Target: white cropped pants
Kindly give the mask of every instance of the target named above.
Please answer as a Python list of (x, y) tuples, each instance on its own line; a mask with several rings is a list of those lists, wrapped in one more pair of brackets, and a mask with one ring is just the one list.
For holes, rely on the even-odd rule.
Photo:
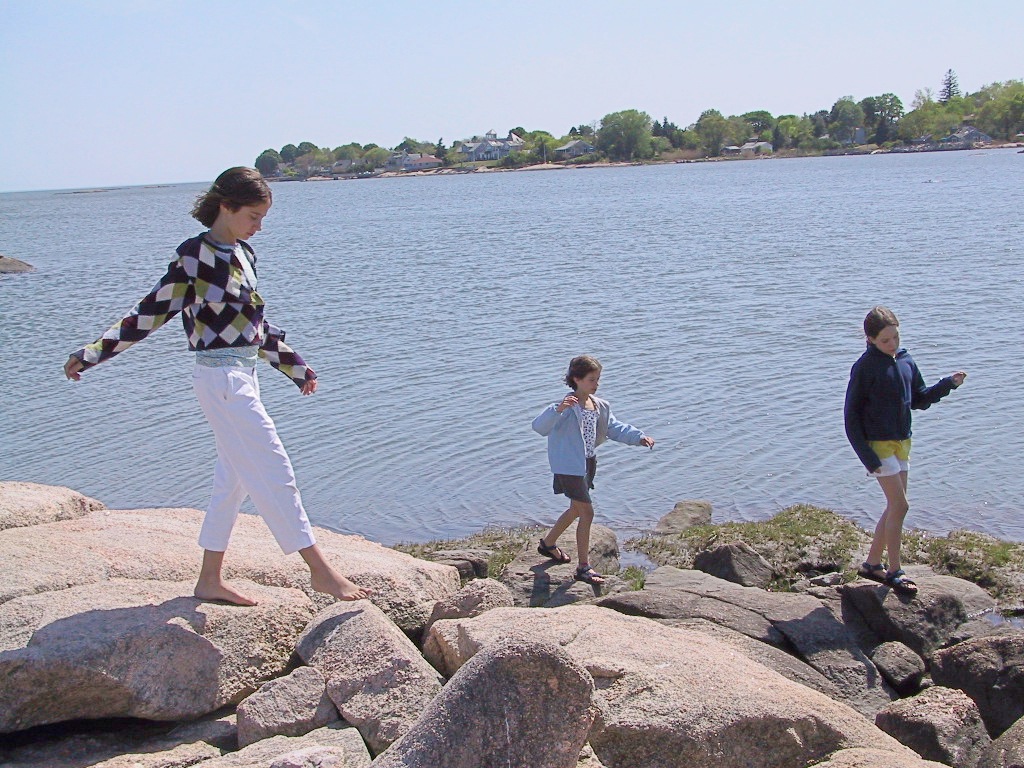
[(259, 385), (255, 369), (238, 367), (210, 367), (195, 365), (193, 384), (198, 401), (215, 435), (218, 455), (214, 473), (212, 494), (199, 537), (200, 547), (221, 553), (227, 549), (234, 524), (244, 498), (249, 497), (286, 555), (315, 544), (315, 539), (298, 490), (292, 465), (274, 425), (260, 399)]

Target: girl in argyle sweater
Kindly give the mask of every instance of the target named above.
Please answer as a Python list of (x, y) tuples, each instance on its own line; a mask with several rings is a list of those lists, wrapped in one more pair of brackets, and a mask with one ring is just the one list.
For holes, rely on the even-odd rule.
[(245, 496), (249, 496), (286, 554), (298, 551), (310, 569), (313, 588), (342, 600), (360, 600), (370, 594), (332, 568), (317, 545), (298, 491), (291, 463), (260, 397), (255, 365), (260, 356), (291, 379), (306, 396), (317, 390), (317, 375), (284, 341), (286, 334), (263, 319), (264, 304), (258, 293), (254, 253), (246, 241), (257, 232), (273, 201), (269, 187), (256, 169), (241, 167), (227, 169), (196, 202), (191, 214), (210, 230), (181, 244), (164, 275), (151, 292), (95, 342), (72, 353), (64, 367), (67, 378), (79, 381), (81, 372), (120, 353), (180, 313), (190, 348), (197, 353), (192, 385), (216, 439), (218, 456), (210, 502), (198, 540), (205, 553), (194, 595), (204, 600), (221, 600), (240, 605), (255, 605), (255, 601), (228, 585), (222, 578), (222, 565), (232, 529)]

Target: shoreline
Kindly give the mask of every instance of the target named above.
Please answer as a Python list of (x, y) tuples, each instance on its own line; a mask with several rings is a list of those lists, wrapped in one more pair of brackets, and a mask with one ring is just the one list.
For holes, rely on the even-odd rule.
[[(600, 162), (580, 164), (548, 164), (552, 170), (610, 168), (617, 167), (729, 162), (744, 160), (778, 160), (823, 157), (870, 156), (888, 154), (925, 154), (964, 151), (984, 151), (1002, 149), (1017, 149), (1019, 153), (1024, 153), (1024, 142), (1011, 142), (998, 145), (966, 148), (908, 150), (904, 151), (878, 150), (824, 152), (804, 154), (787, 152), (751, 157), (686, 158), (659, 160), (620, 162)], [(112, 192), (131, 189), (156, 189), (176, 186), (209, 185), (207, 180), (176, 182), (147, 182), (135, 184), (115, 184), (78, 187), (15, 189), (0, 191), (0, 195), (42, 194), (80, 195)], [(264, 178), (269, 184), (309, 181), (324, 181), (357, 180), (419, 176), (458, 175), (477, 172), (478, 169), (466, 169), (449, 167), (421, 171), (389, 172), (365, 176), (345, 175), (300, 178), (273, 176)], [(535, 165), (519, 168), (489, 168), (480, 172), (510, 172), (537, 169)]]
[[(682, 501), (658, 522), (655, 528), (623, 540), (619, 557), (627, 562), (622, 569), (623, 578), (642, 581), (644, 575), (663, 565), (690, 570), (698, 553), (717, 544), (741, 542), (764, 556), (776, 574), (771, 589), (782, 592), (799, 591), (823, 561), (853, 565), (841, 568), (845, 582), (856, 578), (855, 567), (862, 560), (871, 539), (871, 533), (835, 511), (806, 504), (793, 504), (764, 521), (752, 523), (713, 522), (710, 502)], [(999, 612), (1004, 616), (1024, 616), (1024, 542), (1013, 542), (975, 531), (958, 529), (941, 536), (909, 526), (903, 532), (904, 565), (928, 565), (940, 573), (970, 581), (988, 592), (1000, 602)], [(500, 571), (512, 556), (548, 527), (528, 525), (508, 528), (489, 526), (467, 536), (423, 542), (399, 542), (390, 547), (422, 559), (435, 559), (435, 554), (463, 551), (487, 552), (487, 569), (492, 575)]]
[(401, 171), (366, 172), (358, 174), (338, 174), (303, 177), (284, 177), (278, 176), (264, 177), (269, 183), (341, 181), (352, 181), (393, 178), (447, 176), (480, 173), (503, 173), (533, 171), (578, 170), (705, 163), (724, 163), (755, 160), (779, 160), (824, 157), (836, 157), (919, 154), (943, 152), (977, 151), (1016, 149), (1024, 153), (1024, 142), (1010, 142), (997, 145), (964, 147), (941, 147), (935, 146), (886, 149), (865, 147), (822, 152), (804, 153), (796, 151), (748, 156), (729, 156), (657, 159), (638, 161), (602, 161), (590, 163), (556, 163), (548, 162), (514, 168), (490, 166), (481, 166), (470, 168), (450, 166), (423, 170)]

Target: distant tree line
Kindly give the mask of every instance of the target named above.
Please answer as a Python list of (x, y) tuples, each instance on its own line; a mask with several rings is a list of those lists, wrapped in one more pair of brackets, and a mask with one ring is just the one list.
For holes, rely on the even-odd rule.
[[(771, 144), (774, 152), (815, 154), (859, 143), (887, 147), (950, 135), (966, 122), (998, 140), (1011, 140), (1024, 129), (1024, 80), (1010, 80), (985, 86), (975, 93), (962, 94), (955, 72), (947, 70), (937, 97), (930, 88), (917, 91), (908, 113), (897, 96), (889, 92), (856, 100), (851, 96), (840, 97), (828, 111), (823, 109), (811, 114), (774, 116), (763, 109), (726, 117), (715, 108), (703, 111), (696, 122), (682, 128), (666, 118), (652, 120), (648, 113), (632, 109), (608, 114), (598, 123), (576, 125), (560, 138), (544, 130), (528, 131), (521, 126), (512, 129), (523, 141), (522, 149), (503, 157), (499, 164), (514, 167), (552, 160), (555, 149), (576, 138), (593, 146), (593, 153), (573, 159), (577, 162), (597, 160), (630, 161), (688, 156), (718, 157), (725, 148), (752, 140)], [(466, 159), (458, 150), (462, 141), (446, 147), (443, 138), (434, 143), (407, 138), (390, 150), (374, 144), (361, 145), (355, 142), (331, 149), (308, 142), (263, 151), (254, 164), (264, 175), (285, 174), (306, 176), (329, 169), (341, 160), (349, 173), (371, 172), (383, 166), (394, 151), (433, 155), (446, 166), (459, 163)]]

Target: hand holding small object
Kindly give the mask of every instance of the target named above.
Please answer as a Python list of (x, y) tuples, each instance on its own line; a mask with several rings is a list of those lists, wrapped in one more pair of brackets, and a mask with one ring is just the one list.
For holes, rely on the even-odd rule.
[(556, 410), (559, 414), (565, 410), (578, 404), (578, 400), (574, 394), (568, 394), (558, 406)]

